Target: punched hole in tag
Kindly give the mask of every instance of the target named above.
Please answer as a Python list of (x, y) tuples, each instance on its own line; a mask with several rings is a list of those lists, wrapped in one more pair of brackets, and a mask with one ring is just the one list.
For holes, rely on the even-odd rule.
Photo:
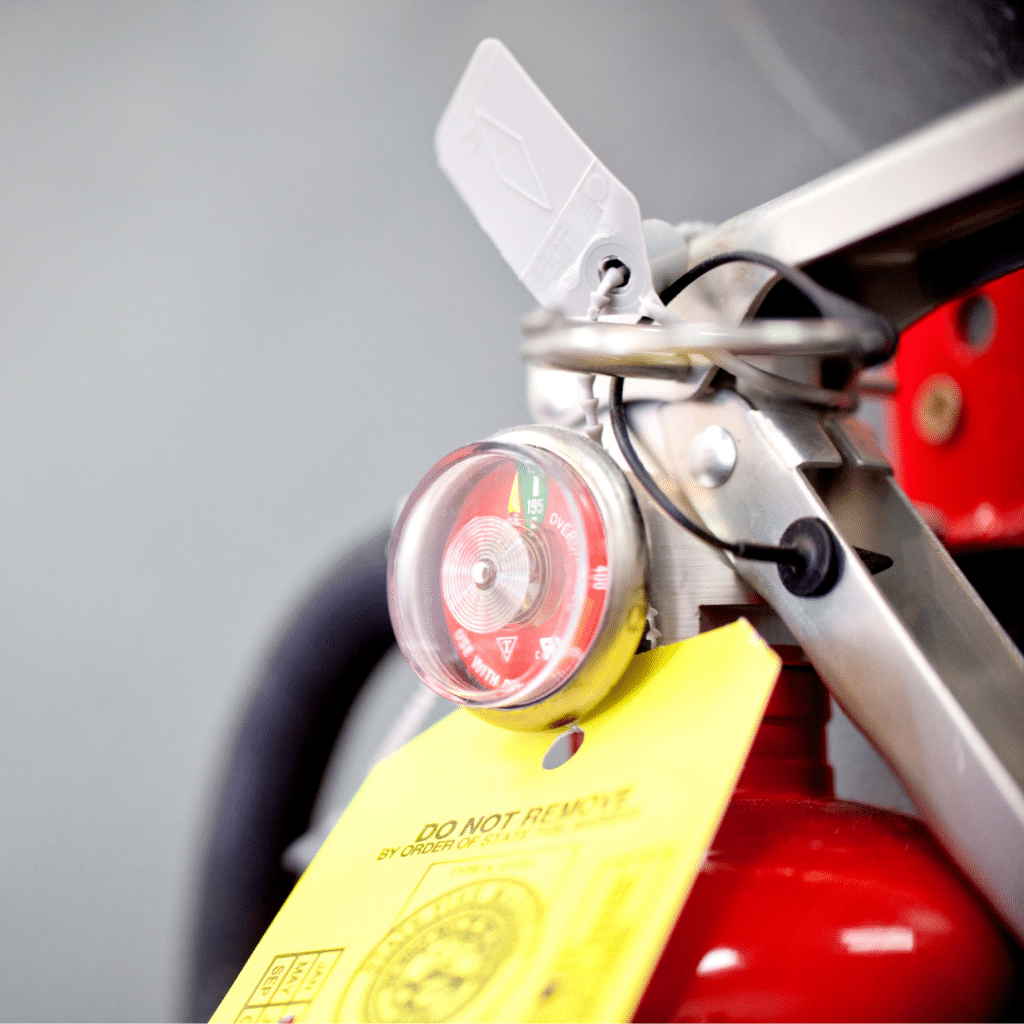
[(542, 761), (543, 769), (552, 770), (561, 766), (577, 753), (582, 745), (585, 737), (584, 731), (574, 724), (570, 728), (558, 735), (546, 752)]
[(604, 259), (600, 265), (600, 276), (603, 279), (610, 269), (616, 268), (621, 271), (622, 281), (613, 289), (616, 291), (623, 289), (629, 283), (631, 276), (630, 268), (615, 256)]

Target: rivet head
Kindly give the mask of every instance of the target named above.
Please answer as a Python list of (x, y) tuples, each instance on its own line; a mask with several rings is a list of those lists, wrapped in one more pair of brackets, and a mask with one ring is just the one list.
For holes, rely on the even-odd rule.
[(937, 446), (944, 444), (952, 437), (961, 416), (963, 400), (961, 389), (954, 379), (944, 374), (934, 374), (923, 382), (915, 395), (913, 403), (913, 420), (915, 429), (919, 436), (929, 444)]
[(472, 566), (470, 574), (473, 582), (479, 589), (484, 590), (490, 589), (493, 585), (497, 574), (495, 564), (489, 558), (481, 558)]
[(728, 479), (736, 465), (737, 457), (736, 443), (730, 433), (720, 426), (711, 425), (702, 429), (692, 440), (688, 452), (688, 467), (691, 474), (698, 484), (707, 488), (716, 488)]

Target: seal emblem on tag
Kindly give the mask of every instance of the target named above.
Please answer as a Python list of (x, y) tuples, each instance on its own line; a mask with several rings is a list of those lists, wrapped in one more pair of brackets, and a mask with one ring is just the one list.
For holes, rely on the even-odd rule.
[(505, 966), (532, 948), (542, 913), (541, 899), (528, 884), (513, 878), (492, 878), (469, 883), (435, 897), (398, 922), (367, 956), (350, 981), (338, 1007), (338, 1018), (355, 1016), (369, 1024), (403, 1024), (407, 1022), (442, 1022), (451, 1018), (492, 987)]

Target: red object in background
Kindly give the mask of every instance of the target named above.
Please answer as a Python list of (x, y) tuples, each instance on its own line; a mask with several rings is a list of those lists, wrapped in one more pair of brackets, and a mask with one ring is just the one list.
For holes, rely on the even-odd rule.
[(827, 691), (809, 665), (787, 665), (780, 677), (731, 804), (634, 1018), (639, 1021), (989, 1020), (1009, 1012), (1015, 993), (1014, 967), (1005, 936), (982, 901), (918, 821), (899, 814), (834, 799), (832, 771), (827, 762), (825, 728), (829, 715)]
[(951, 550), (1024, 545), (1024, 273), (1021, 269), (938, 308), (903, 332), (895, 361), (898, 392), (889, 426), (897, 480)]

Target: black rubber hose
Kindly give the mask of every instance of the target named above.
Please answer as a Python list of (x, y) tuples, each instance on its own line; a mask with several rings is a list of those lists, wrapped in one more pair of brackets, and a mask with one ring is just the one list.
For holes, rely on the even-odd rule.
[(883, 316), (822, 286), (803, 271), (766, 254), (748, 250), (736, 250), (711, 256), (695, 265), (658, 295), (666, 306), (686, 288), (709, 271), (728, 263), (745, 262), (763, 266), (771, 269), (798, 291), (815, 307), (820, 316), (861, 323), (874, 329), (876, 342), (856, 353), (860, 365), (868, 366), (887, 361), (895, 352), (898, 341), (898, 334), (893, 324)]
[(610, 420), (619, 449), (630, 469), (650, 496), (667, 515), (692, 534), (711, 546), (746, 559), (773, 562), (792, 566), (801, 573), (807, 562), (804, 555), (797, 547), (768, 545), (745, 541), (729, 542), (715, 536), (686, 515), (659, 487), (642, 462), (629, 436), (629, 430), (623, 399), (624, 378), (613, 376), (610, 390), (609, 403)]
[(269, 657), (267, 667), (240, 722), (225, 768), (202, 862), (188, 970), (185, 1020), (208, 1021), (291, 889), (296, 878), (281, 867), (282, 852), (308, 828), (321, 779), (345, 717), (364, 682), (394, 643), (386, 596), (387, 530), (352, 549), (319, 585), (293, 618)]

